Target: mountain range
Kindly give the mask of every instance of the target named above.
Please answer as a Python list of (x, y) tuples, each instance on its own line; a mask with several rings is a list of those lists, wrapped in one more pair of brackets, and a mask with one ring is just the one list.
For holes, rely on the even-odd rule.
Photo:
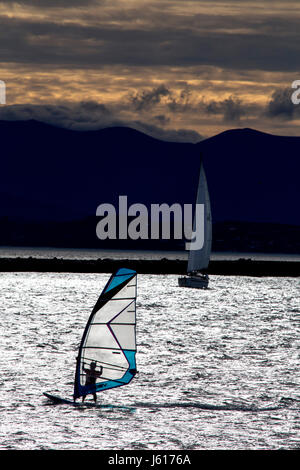
[[(117, 241), (106, 244), (97, 239), (95, 230), (97, 221), (96, 210), (100, 204), (109, 203), (117, 208), (120, 195), (127, 195), (128, 204), (141, 203), (145, 205), (167, 203), (191, 204), (195, 202), (201, 157), (206, 173), (211, 201), (214, 228), (213, 248), (220, 250), (257, 250), (298, 252), (300, 223), (299, 209), (300, 137), (287, 137), (272, 135), (249, 129), (239, 129), (229, 130), (195, 144), (161, 141), (130, 128), (116, 127), (92, 131), (78, 131), (62, 128), (36, 121), (0, 121), (1, 162), (0, 185), (0, 218), (1, 224), (0, 245), (43, 245), (84, 247), (121, 246)], [(166, 249), (183, 248), (178, 242), (162, 242), (154, 246)], [(138, 241), (128, 243), (130, 248), (153, 247)]]

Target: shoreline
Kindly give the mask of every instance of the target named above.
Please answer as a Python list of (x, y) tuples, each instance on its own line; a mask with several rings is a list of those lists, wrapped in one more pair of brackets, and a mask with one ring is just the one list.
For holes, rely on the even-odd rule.
[[(160, 275), (169, 274), (186, 275), (187, 261), (178, 259), (153, 259), (149, 260), (145, 259), (130, 259), (126, 258), (114, 259), (108, 258), (88, 259), (84, 259), (42, 258), (36, 258), (32, 257), (24, 258), (19, 257), (9, 258), (0, 258), (0, 272), (61, 272), (84, 273), (110, 273), (115, 271), (122, 266), (135, 270), (140, 274), (153, 274)], [(211, 275), (217, 275), (267, 277), (300, 277), (300, 263), (296, 261), (275, 261), (255, 260), (248, 258), (240, 258), (236, 260), (211, 260), (207, 272)]]

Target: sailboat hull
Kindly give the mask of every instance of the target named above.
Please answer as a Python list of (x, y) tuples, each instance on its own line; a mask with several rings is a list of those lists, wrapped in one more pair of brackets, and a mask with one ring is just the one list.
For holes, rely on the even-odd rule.
[(208, 287), (208, 282), (209, 282), (208, 278), (203, 278), (199, 276), (187, 276), (189, 277), (184, 277), (178, 278), (178, 283), (180, 287), (196, 288), (200, 289), (204, 289)]

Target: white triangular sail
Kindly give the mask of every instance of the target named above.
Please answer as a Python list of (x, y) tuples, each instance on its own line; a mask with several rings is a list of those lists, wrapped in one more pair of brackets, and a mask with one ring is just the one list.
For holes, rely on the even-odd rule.
[[(189, 255), (187, 272), (190, 273), (195, 271), (199, 271), (203, 270), (207, 268), (209, 264), (211, 251), (212, 237), (212, 221), (211, 212), (210, 201), (206, 177), (203, 165), (201, 162), (199, 181), (198, 187), (197, 194), (196, 204), (204, 204), (204, 240), (203, 247), (198, 250), (190, 250)], [(193, 232), (197, 234), (196, 218), (194, 218), (193, 228)]]

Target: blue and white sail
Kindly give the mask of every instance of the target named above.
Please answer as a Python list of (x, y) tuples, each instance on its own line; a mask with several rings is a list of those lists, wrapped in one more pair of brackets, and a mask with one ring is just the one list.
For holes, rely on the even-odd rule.
[[(74, 399), (101, 391), (128, 384), (136, 373), (136, 306), (137, 284), (137, 275), (135, 271), (123, 268), (112, 275), (100, 296), (92, 312), (85, 328), (79, 349), (75, 376)], [(89, 383), (87, 379), (87, 370), (93, 365), (94, 371), (94, 383)]]

